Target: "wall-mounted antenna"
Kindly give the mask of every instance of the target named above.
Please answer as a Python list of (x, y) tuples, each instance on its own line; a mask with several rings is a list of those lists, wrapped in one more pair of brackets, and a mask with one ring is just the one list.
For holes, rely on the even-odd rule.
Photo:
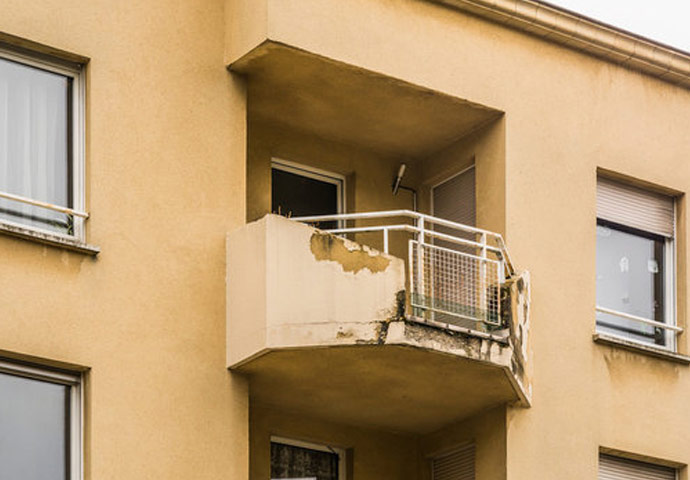
[(408, 187), (402, 186), (401, 183), (407, 167), (405, 163), (401, 163), (397, 175), (393, 180), (392, 185), (392, 191), (393, 195), (397, 195), (397, 194), (400, 189), (412, 192), (413, 196), (413, 209), (416, 213), (417, 209), (417, 193), (415, 189)]

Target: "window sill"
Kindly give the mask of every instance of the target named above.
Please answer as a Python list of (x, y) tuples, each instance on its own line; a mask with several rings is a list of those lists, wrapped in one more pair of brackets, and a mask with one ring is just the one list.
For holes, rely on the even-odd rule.
[(0, 223), (0, 233), (31, 241), (64, 249), (92, 256), (96, 256), (100, 251), (99, 247), (87, 244), (75, 239), (66, 238), (55, 235), (40, 232), (30, 229), (4, 223)]
[(623, 349), (637, 353), (685, 365), (690, 365), (690, 356), (689, 356), (650, 346), (645, 346), (619, 338), (599, 333), (594, 333), (593, 338), (594, 342), (600, 344)]

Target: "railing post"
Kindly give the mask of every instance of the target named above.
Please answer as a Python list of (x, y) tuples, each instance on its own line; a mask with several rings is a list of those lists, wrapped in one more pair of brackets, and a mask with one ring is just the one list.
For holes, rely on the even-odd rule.
[[(424, 254), (423, 247), (425, 243), (425, 222), (424, 217), (420, 216), (417, 220), (418, 233), (417, 236), (417, 287), (418, 303), (422, 303), (425, 307), (425, 310), (429, 311), (426, 299), (426, 295), (424, 277), (424, 270), (423, 266), (424, 258)], [(422, 299), (422, 302), (418, 301)]]
[(482, 233), (480, 237), (481, 249), (480, 272), (480, 304), (483, 310), (485, 320), (489, 320), (488, 315), (489, 306), (487, 300), (487, 262), (487, 237), (486, 233)]
[(383, 231), (383, 245), (384, 253), (387, 254), (389, 253), (389, 231), (386, 227)]

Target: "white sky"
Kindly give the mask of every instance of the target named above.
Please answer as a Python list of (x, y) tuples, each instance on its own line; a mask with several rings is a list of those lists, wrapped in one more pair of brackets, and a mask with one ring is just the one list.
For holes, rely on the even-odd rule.
[(546, 0), (547, 2), (587, 16), (609, 24), (689, 52), (690, 52), (690, 0)]

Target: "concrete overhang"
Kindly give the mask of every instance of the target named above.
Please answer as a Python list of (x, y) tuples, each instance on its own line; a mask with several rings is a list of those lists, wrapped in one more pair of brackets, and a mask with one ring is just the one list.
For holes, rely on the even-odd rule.
[(419, 323), (405, 316), (405, 261), (276, 215), (268, 215), (229, 234), (227, 246), (227, 367), (248, 376), (252, 402), (336, 422), (410, 433), (428, 433), (492, 407), (508, 403), (530, 405), (529, 373), (527, 368), (528, 294), (516, 294), (528, 291), (527, 277), (510, 285), (507, 297), (514, 300), (510, 315), (515, 321), (502, 333), (461, 332)]
[[(385, 344), (327, 348), (272, 350), (235, 369), (249, 376), (250, 401), (269, 407), (340, 423), (387, 430), (392, 432), (426, 434), (496, 406), (520, 401), (505, 370), (496, 365), (432, 350)], [(454, 338), (446, 332), (447, 340), (469, 345), (482, 343), (476, 338)], [(506, 344), (496, 349), (510, 350)], [(421, 325), (418, 330), (432, 329)]]
[(248, 77), (248, 117), (277, 123), (330, 140), (357, 146), (383, 154), (415, 159), (443, 149), (474, 130), (499, 117), (502, 113), (497, 110), (370, 71), (316, 55), (272, 41), (265, 41), (232, 64), (231, 69)]

